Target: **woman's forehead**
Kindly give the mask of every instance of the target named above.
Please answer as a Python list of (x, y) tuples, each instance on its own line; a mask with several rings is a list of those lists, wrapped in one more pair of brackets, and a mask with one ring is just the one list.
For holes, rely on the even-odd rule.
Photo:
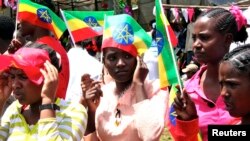
[(116, 54), (120, 53), (127, 54), (131, 54), (121, 49), (117, 48), (109, 47), (111, 48), (105, 48), (104, 53), (107, 54)]

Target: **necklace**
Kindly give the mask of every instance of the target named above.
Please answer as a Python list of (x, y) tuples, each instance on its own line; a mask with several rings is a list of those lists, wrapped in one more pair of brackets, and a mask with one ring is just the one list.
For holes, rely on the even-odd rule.
[[(118, 127), (121, 123), (121, 110), (118, 108), (119, 104), (119, 102), (116, 107), (115, 120), (115, 125)], [(119, 94), (121, 95), (118, 95), (118, 102), (119, 100), (122, 96), (123, 96), (130, 86), (127, 87), (127, 88), (123, 90), (124, 91)]]
[(117, 107), (115, 117), (116, 118), (115, 123), (116, 126), (119, 126), (121, 122), (121, 112)]

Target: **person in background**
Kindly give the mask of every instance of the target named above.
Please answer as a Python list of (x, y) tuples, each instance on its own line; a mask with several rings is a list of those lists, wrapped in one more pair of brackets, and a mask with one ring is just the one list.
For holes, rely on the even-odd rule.
[(0, 111), (2, 111), (4, 104), (13, 90), (13, 94), (17, 100), (12, 103), (5, 111), (0, 123), (0, 140), (44, 140), (63, 141), (61, 140), (77, 141), (81, 140), (86, 128), (87, 120), (87, 113), (85, 108), (77, 102), (73, 103), (68, 102), (56, 97), (58, 82), (59, 59), (56, 57), (56, 53), (49, 55), (48, 51), (44, 49), (30, 48), (22, 47), (12, 55), (4, 55), (0, 56), (1, 63), (0, 68), (1, 72), (0, 87)]
[(13, 36), (15, 29), (15, 24), (13, 20), (9, 17), (4, 15), (0, 15), (0, 54), (4, 54), (8, 49), (10, 44), (13, 37)]
[[(199, 125), (199, 130), (201, 134), (203, 141), (208, 141), (208, 124), (223, 124), (227, 123), (235, 118), (229, 115), (228, 111), (225, 108), (225, 104), (223, 103), (223, 99), (220, 93), (220, 87), (218, 74), (219, 68), (219, 63), (223, 57), (229, 50), (231, 43), (234, 42), (245, 41), (247, 37), (246, 28), (246, 22), (244, 16), (240, 14), (233, 14), (228, 10), (221, 8), (214, 8), (209, 10), (202, 13), (197, 19), (194, 24), (194, 30), (192, 34), (193, 41), (193, 45), (194, 57), (201, 65), (200, 69), (194, 75), (191, 79), (187, 80), (184, 84), (184, 88), (186, 92), (191, 98), (194, 103), (197, 110), (197, 115), (199, 116), (199, 120), (192, 120), (192, 122)], [(183, 125), (174, 127), (175, 126), (169, 126), (171, 134), (172, 134), (176, 141), (181, 141), (186, 140), (186, 136), (181, 133), (180, 131), (186, 130), (186, 123), (181, 121), (189, 121), (190, 117), (183, 116), (178, 112), (182, 109), (179, 110), (175, 108), (177, 116), (176, 121), (176, 125), (183, 123)], [(236, 19), (240, 19), (242, 21), (237, 23)], [(196, 116), (191, 118), (198, 118)]]
[(28, 41), (27, 38), (22, 36), (20, 31), (19, 30), (18, 28), (14, 33), (13, 35), (13, 39), (12, 39), (8, 49), (8, 53), (10, 54), (14, 54), (17, 50), (23, 46), (25, 46), (27, 43), (27, 45), (33, 41)]
[[(104, 32), (103, 37), (102, 49), (103, 53), (103, 63), (109, 74), (114, 80), (100, 87), (100, 82), (94, 80), (89, 77), (82, 77), (82, 88), (88, 110), (89, 119), (88, 124), (87, 133), (84, 139), (86, 140), (90, 138), (93, 140), (125, 140), (129, 141), (131, 140), (135, 141), (146, 140), (159, 140), (164, 128), (164, 116), (166, 112), (166, 108), (168, 95), (168, 90), (161, 90), (159, 80), (150, 81), (145, 79), (148, 73), (148, 69), (140, 55), (144, 52), (151, 43), (151, 38), (139, 25), (132, 17), (126, 14), (119, 14), (121, 15), (110, 16), (105, 19), (105, 25), (108, 25), (112, 27), (110, 32), (118, 36), (113, 36), (108, 32)], [(117, 40), (121, 37), (117, 35), (129, 35), (129, 41), (124, 38)], [(133, 40), (140, 35), (140, 40)]]
[(194, 8), (194, 14), (187, 26), (187, 31), (185, 43), (185, 47), (184, 51), (186, 55), (184, 56), (186, 56), (185, 63), (188, 64), (192, 61), (194, 53), (193, 52), (193, 48), (192, 46), (193, 42), (192, 35), (194, 28), (194, 22), (201, 13), (201, 9), (200, 11), (198, 8)]
[(155, 80), (159, 78), (158, 61), (158, 50), (156, 38), (156, 22), (154, 18), (150, 23), (151, 31), (150, 33), (152, 38), (152, 43), (149, 49), (144, 53), (143, 58), (143, 59), (147, 66), (149, 70), (149, 72), (147, 76), (147, 79), (151, 80)]
[(182, 80), (185, 81), (189, 79), (197, 72), (199, 68), (198, 65), (194, 64), (196, 63), (190, 62), (190, 64), (188, 64), (184, 69), (183, 67), (182, 72), (185, 74), (182, 76)]
[(94, 57), (95, 58), (100, 61), (100, 55), (101, 45), (102, 39), (102, 35), (94, 37), (93, 38), (87, 39), (81, 42), (81, 46), (82, 46), (86, 49), (89, 54), (90, 55)]
[(174, 19), (170, 24), (173, 29), (178, 40), (178, 42), (176, 46), (174, 47), (174, 51), (176, 55), (177, 59), (178, 68), (179, 70), (179, 74), (183, 75), (182, 74), (181, 67), (186, 65), (186, 60), (185, 60), (186, 58), (184, 52), (186, 40), (187, 30), (187, 24), (182, 13), (181, 13), (179, 9), (178, 12), (179, 10), (179, 15), (180, 15), (178, 19)]
[(85, 47), (83, 47), (81, 43), (77, 43), (76, 46), (77, 47), (71, 47), (67, 54), (69, 59), (70, 75), (66, 96), (66, 100), (75, 101), (79, 101), (81, 98), (83, 94), (82, 95), (81, 83), (81, 79), (82, 75), (87, 73), (88, 74), (94, 79), (96, 80), (100, 78), (97, 77), (100, 77), (102, 73), (102, 68), (103, 66), (101, 62), (100, 62), (95, 58), (89, 54)]
[[(0, 54), (8, 54), (8, 50), (11, 44), (11, 43), (15, 29), (15, 24), (13, 20), (9, 17), (4, 15), (0, 15)], [(4, 106), (2, 112), (6, 111), (4, 110), (16, 99), (12, 96), (10, 96), (7, 101), (6, 101)], [(1, 59), (0, 64), (2, 61)]]

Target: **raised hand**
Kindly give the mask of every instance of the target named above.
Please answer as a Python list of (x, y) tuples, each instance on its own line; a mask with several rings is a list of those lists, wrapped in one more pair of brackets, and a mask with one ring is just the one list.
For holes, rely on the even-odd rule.
[(145, 62), (143, 61), (142, 57), (137, 56), (137, 64), (134, 74), (133, 79), (133, 83), (137, 83), (139, 84), (144, 83), (145, 80), (149, 71), (147, 67)]
[(101, 83), (101, 81), (95, 81), (92, 79), (91, 79), (89, 74), (84, 74), (81, 79), (81, 85), (83, 94), (83, 98), (85, 101), (90, 111), (96, 112), (95, 111), (98, 106), (100, 101), (100, 97), (102, 96)]
[(13, 54), (20, 48), (25, 44), (20, 41), (16, 39), (13, 39), (10, 44), (8, 49), (8, 53), (11, 54)]
[(56, 68), (48, 61), (47, 60), (44, 64), (45, 69), (42, 69), (40, 70), (44, 77), (44, 82), (41, 94), (42, 100), (43, 98), (43, 103), (53, 103), (56, 95), (56, 92), (58, 84), (58, 72)]
[(178, 119), (187, 121), (192, 120), (198, 117), (195, 105), (194, 103), (189, 96), (185, 90), (184, 88), (183, 93), (184, 94), (181, 94), (178, 86), (176, 87), (178, 90), (177, 95), (175, 99), (174, 100), (174, 108), (176, 112), (177, 116)]
[(131, 85), (131, 88), (134, 89), (134, 90), (136, 94), (136, 102), (139, 102), (148, 98), (145, 90), (144, 83), (145, 80), (149, 71), (145, 63), (141, 57), (137, 56), (137, 65), (135, 69), (135, 71), (133, 77), (133, 81)]

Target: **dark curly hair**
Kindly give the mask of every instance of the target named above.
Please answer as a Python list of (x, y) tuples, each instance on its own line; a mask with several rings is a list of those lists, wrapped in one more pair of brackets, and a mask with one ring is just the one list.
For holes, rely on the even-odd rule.
[(237, 70), (240, 72), (249, 73), (250, 76), (250, 44), (243, 44), (245, 45), (241, 45), (237, 47), (231, 51), (226, 54), (225, 55), (221, 61), (222, 62), (230, 62), (235, 68)]
[(247, 39), (248, 35), (246, 31), (246, 27), (244, 26), (238, 31), (237, 27), (237, 23), (233, 14), (229, 11), (223, 8), (212, 8), (205, 12), (201, 13), (201, 15), (197, 18), (203, 17), (214, 18), (215, 20), (214, 25), (215, 23), (215, 30), (223, 34), (230, 33), (233, 35), (233, 41), (236, 42), (243, 42)]
[(41, 43), (37, 42), (32, 42), (34, 43), (31, 43), (25, 46), (25, 47), (30, 48), (36, 48), (46, 50), (48, 52), (50, 60), (51, 60), (51, 64), (55, 66), (57, 69), (59, 73), (62, 69), (61, 63), (60, 60), (57, 55), (56, 51), (50, 47), (46, 44)]

